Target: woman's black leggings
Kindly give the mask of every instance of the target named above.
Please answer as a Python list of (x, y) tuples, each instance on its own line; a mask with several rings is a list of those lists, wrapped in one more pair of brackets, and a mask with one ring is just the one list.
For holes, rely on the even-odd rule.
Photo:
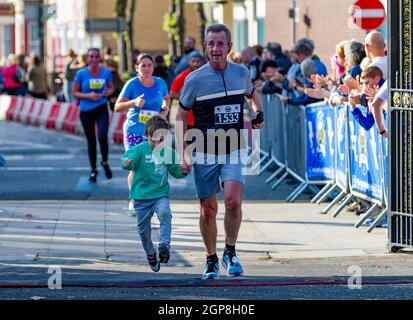
[(97, 125), (98, 131), (98, 138), (103, 162), (108, 162), (108, 136), (109, 118), (109, 114), (108, 110), (107, 103), (105, 103), (92, 110), (88, 111), (82, 111), (80, 114), (80, 119), (87, 139), (89, 160), (92, 170), (97, 169), (96, 162), (97, 157), (96, 152), (96, 133), (95, 124)]

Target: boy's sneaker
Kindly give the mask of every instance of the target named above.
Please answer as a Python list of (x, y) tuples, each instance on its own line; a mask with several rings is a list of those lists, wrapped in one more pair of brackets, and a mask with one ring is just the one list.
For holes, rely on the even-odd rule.
[(157, 272), (160, 270), (160, 264), (158, 259), (157, 258), (156, 251), (155, 253), (151, 255), (147, 255), (147, 260), (149, 264), (152, 271)]
[(219, 277), (219, 262), (218, 260), (214, 261), (209, 261), (207, 260), (204, 271), (202, 275), (202, 280), (211, 279), (218, 279)]
[(167, 263), (169, 260), (170, 256), (170, 252), (168, 248), (163, 246), (161, 248), (160, 246), (158, 250), (159, 252), (159, 257), (160, 263)]
[(128, 209), (128, 216), (132, 217), (136, 217), (136, 213), (134, 207), (133, 199), (131, 199), (129, 200)]
[(233, 277), (237, 276), (241, 276), (244, 274), (242, 266), (235, 252), (225, 251), (225, 252), (222, 259), (222, 265), (225, 270), (226, 270), (227, 274), (227, 276)]

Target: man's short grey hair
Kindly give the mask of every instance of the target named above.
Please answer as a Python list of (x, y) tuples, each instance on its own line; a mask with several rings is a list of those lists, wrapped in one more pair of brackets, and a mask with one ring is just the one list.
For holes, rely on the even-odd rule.
[(311, 58), (306, 58), (308, 59), (303, 60), (300, 65), (301, 71), (303, 75), (305, 78), (309, 78), (312, 74), (316, 74), (317, 72), (317, 67), (315, 63)]
[(344, 49), (345, 56), (347, 61), (348, 61), (350, 67), (352, 67), (360, 64), (366, 55), (363, 44), (359, 42), (355, 41), (349, 41), (349, 42), (345, 44)]
[(215, 33), (219, 33), (223, 31), (225, 32), (228, 43), (229, 45), (231, 42), (231, 33), (229, 29), (225, 24), (220, 24), (219, 23), (210, 25), (206, 28), (205, 35), (205, 39), (206, 39), (209, 32)]

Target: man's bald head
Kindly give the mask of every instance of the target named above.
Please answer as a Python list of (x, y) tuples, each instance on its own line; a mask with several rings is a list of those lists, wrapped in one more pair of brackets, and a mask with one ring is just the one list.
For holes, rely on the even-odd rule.
[(376, 31), (372, 31), (367, 34), (365, 38), (365, 44), (367, 44), (372, 47), (376, 48), (380, 48), (384, 49), (386, 45), (385, 42), (385, 40), (383, 36), (380, 32)]
[(385, 55), (385, 51), (386, 45), (385, 40), (383, 36), (380, 32), (376, 31), (371, 31), (373, 32), (370, 32), (366, 35), (364, 45), (365, 43), (365, 50), (367, 54), (368, 57), (372, 60), (377, 57), (380, 57)]

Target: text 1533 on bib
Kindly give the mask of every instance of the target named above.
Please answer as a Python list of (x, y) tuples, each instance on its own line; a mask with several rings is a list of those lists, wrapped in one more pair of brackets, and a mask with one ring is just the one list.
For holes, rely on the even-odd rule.
[(241, 106), (238, 104), (233, 104), (231, 105), (224, 105), (216, 106), (215, 109), (215, 123), (216, 125), (229, 124), (237, 124), (240, 118)]

